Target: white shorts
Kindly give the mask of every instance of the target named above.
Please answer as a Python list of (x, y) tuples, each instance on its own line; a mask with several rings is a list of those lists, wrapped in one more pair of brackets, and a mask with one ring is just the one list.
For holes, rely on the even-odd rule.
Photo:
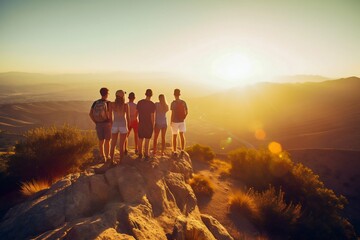
[(114, 134), (118, 133), (123, 134), (127, 134), (128, 131), (126, 127), (121, 127), (113, 126), (111, 130), (111, 133)]
[(179, 133), (177, 132), (186, 132), (186, 126), (185, 122), (176, 123), (172, 122), (171, 124), (171, 128), (173, 136), (174, 135)]

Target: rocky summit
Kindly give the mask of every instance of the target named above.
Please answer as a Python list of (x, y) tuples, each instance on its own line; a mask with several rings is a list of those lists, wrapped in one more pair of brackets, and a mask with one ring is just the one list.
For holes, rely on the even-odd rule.
[(38, 193), (26, 201), (14, 207), (7, 212), (0, 224), (0, 235), (2, 239), (130, 239), (154, 239), (159, 240), (174, 239), (232, 239), (224, 227), (214, 218), (200, 213), (194, 193), (190, 186), (187, 182), (191, 176), (193, 171), (190, 157), (186, 153), (183, 157), (173, 158), (169, 156), (156, 157), (148, 161), (141, 160), (130, 154), (120, 165), (109, 168), (101, 165), (93, 166), (82, 172), (68, 175), (58, 181), (49, 188)]

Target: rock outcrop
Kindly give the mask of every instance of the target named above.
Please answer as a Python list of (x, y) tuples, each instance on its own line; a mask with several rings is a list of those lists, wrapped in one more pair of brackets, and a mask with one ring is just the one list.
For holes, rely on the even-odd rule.
[(176, 240), (191, 239), (232, 239), (223, 226), (210, 216), (200, 214), (197, 204), (197, 200), (187, 180), (192, 176), (192, 165), (189, 157), (186, 153), (183, 157), (174, 159), (168, 156), (153, 159), (149, 161), (143, 161), (133, 156), (126, 157), (121, 165), (107, 169), (103, 168), (93, 168), (81, 173), (68, 175), (51, 186), (49, 190), (44, 190), (25, 202), (9, 210), (0, 224), (0, 235), (2, 239), (130, 239), (172, 239)]

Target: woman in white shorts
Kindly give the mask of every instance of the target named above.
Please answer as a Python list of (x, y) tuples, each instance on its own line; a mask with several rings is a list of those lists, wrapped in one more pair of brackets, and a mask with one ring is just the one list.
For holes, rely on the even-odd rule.
[(154, 156), (157, 152), (157, 140), (160, 132), (161, 130), (161, 139), (162, 147), (161, 154), (164, 155), (165, 148), (166, 146), (165, 137), (167, 129), (167, 123), (166, 114), (169, 110), (169, 106), (163, 94), (159, 94), (159, 102), (156, 102), (155, 105), (156, 109), (155, 114), (155, 127), (154, 131), (153, 150), (153, 151)]
[(125, 102), (125, 92), (119, 89), (116, 93), (116, 97), (115, 101), (109, 104), (109, 110), (112, 117), (112, 127), (111, 131), (112, 135), (110, 152), (111, 162), (114, 165), (114, 153), (118, 137), (120, 133), (119, 153), (120, 151), (120, 161), (123, 159), (124, 155), (125, 141), (127, 136), (128, 130), (129, 114), (129, 110), (128, 106)]

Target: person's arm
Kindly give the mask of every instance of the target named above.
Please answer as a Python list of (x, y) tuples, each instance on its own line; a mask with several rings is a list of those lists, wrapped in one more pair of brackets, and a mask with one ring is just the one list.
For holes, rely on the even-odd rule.
[(92, 104), (92, 105), (90, 109), (89, 115), (91, 119), (95, 124), (96, 122), (93, 116), (93, 111), (96, 101)]
[(157, 105), (153, 104), (153, 107), (151, 115), (151, 119), (153, 127), (155, 127), (155, 118), (156, 106)]
[(185, 110), (185, 119), (187, 117), (188, 113), (188, 108), (186, 103), (184, 100)]
[(155, 125), (155, 113), (153, 113), (155, 112), (151, 113), (151, 121), (153, 128)]
[(96, 123), (96, 122), (93, 116), (93, 108), (91, 107), (89, 114), (90, 117), (93, 122)]
[(127, 104), (125, 104), (125, 115), (128, 125), (127, 123), (128, 129), (130, 124), (131, 118), (130, 120), (129, 105)]
[(169, 111), (169, 105), (167, 103), (165, 106), (165, 113)]
[(174, 111), (173, 107), (174, 109), (173, 105), (173, 101), (171, 104), (171, 109), (170, 107), (171, 112), (171, 116), (170, 120), (171, 118), (171, 124), (173, 122), (174, 118)]
[(113, 121), (113, 116), (112, 111), (113, 113), (113, 107), (111, 102), (109, 102), (108, 105), (109, 110), (108, 113), (108, 119), (109, 117), (111, 124)]

